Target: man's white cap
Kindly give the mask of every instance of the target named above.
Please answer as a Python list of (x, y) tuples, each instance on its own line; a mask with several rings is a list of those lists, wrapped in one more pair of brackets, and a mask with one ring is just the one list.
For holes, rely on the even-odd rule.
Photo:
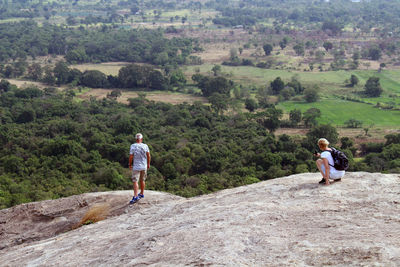
[(136, 140), (140, 140), (143, 139), (143, 135), (141, 133), (137, 133), (136, 136)]

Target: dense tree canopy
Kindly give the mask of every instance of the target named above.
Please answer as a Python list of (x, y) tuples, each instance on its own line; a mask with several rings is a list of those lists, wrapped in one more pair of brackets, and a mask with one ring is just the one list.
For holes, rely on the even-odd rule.
[(185, 38), (176, 38), (168, 39), (164, 37), (162, 30), (136, 29), (127, 30), (121, 29), (115, 29), (111, 27), (104, 27), (103, 31), (79, 28), (65, 28), (48, 24), (39, 27), (35, 21), (23, 21), (12, 23), (0, 23), (0, 62), (19, 58), (24, 59), (28, 56), (36, 57), (51, 54), (65, 56), (67, 61), (71, 63), (96, 62), (116, 61), (143, 62), (151, 63), (157, 65), (173, 65), (185, 63), (189, 54), (193, 51), (195, 44), (194, 40)]
[[(329, 125), (321, 125), (311, 129), (306, 139), (299, 143), (287, 135), (276, 138), (267, 131), (274, 132), (281, 123), (282, 110), (271, 108), (248, 116), (241, 114), (226, 116), (214, 109), (198, 103), (174, 105), (149, 101), (143, 96), (129, 100), (129, 106), (120, 104), (111, 99), (77, 102), (50, 89), (42, 90), (35, 88), (18, 89), (2, 81), (2, 90), (0, 96), (0, 141), (2, 149), (0, 151), (0, 207), (2, 208), (25, 202), (66, 196), (91, 191), (115, 189), (127, 189), (131, 187), (127, 172), (129, 146), (137, 131), (145, 134), (145, 142), (149, 144), (152, 155), (152, 166), (149, 173), (148, 188), (167, 191), (185, 196), (191, 196), (299, 172), (300, 171), (315, 171), (315, 165), (311, 158), (311, 153), (316, 147), (316, 138), (325, 137), (334, 145), (339, 139), (335, 128)], [(378, 168), (392, 170), (398, 168), (396, 151), (400, 138), (391, 134), (381, 156), (377, 154), (366, 157), (367, 166), (363, 163), (351, 166), (355, 170), (374, 170), (373, 158), (384, 159), (384, 164)], [(311, 110), (304, 113), (304, 117), (316, 115)], [(227, 95), (220, 95), (226, 100)]]
[(197, 82), (199, 88), (201, 89), (203, 96), (209, 97), (210, 96), (215, 93), (221, 94), (229, 96), (231, 90), (233, 86), (233, 82), (229, 80), (228, 80), (224, 77), (219, 76), (217, 77), (211, 77), (200, 75), (196, 75), (192, 78)]

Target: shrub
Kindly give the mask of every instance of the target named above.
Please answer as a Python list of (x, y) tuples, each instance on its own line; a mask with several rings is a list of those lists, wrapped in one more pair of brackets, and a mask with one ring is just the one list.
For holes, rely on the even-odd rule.
[(91, 207), (82, 218), (80, 221), (75, 227), (76, 228), (81, 227), (79, 226), (90, 224), (103, 220), (107, 218), (110, 212), (110, 208), (109, 204), (99, 204)]

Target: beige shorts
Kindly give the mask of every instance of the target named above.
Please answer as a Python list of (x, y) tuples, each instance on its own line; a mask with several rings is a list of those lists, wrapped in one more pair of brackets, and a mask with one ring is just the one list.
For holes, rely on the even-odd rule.
[(140, 170), (142, 171), (133, 170), (132, 173), (132, 178), (131, 176), (132, 182), (136, 182), (141, 180), (145, 181), (147, 177), (147, 170)]

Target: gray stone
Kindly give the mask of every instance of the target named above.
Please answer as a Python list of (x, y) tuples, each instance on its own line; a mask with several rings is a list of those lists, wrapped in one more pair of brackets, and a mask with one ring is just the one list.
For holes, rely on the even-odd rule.
[[(342, 181), (328, 186), (319, 185), (320, 174), (300, 174), (218, 192), (213, 194), (187, 199), (176, 197), (163, 193), (146, 191), (146, 198), (131, 206), (119, 206), (108, 200), (119, 212), (108, 219), (38, 241), (31, 241), (20, 244), (16, 242), (0, 251), (0, 262), (8, 266), (130, 266), (138, 265), (163, 266), (308, 266), (400, 266), (400, 180), (397, 174), (359, 173), (347, 173)], [(66, 217), (53, 210), (42, 213)], [(125, 201), (131, 194), (121, 192)], [(35, 208), (40, 202), (29, 206), (31, 210)], [(88, 206), (92, 205), (86, 193)]]

